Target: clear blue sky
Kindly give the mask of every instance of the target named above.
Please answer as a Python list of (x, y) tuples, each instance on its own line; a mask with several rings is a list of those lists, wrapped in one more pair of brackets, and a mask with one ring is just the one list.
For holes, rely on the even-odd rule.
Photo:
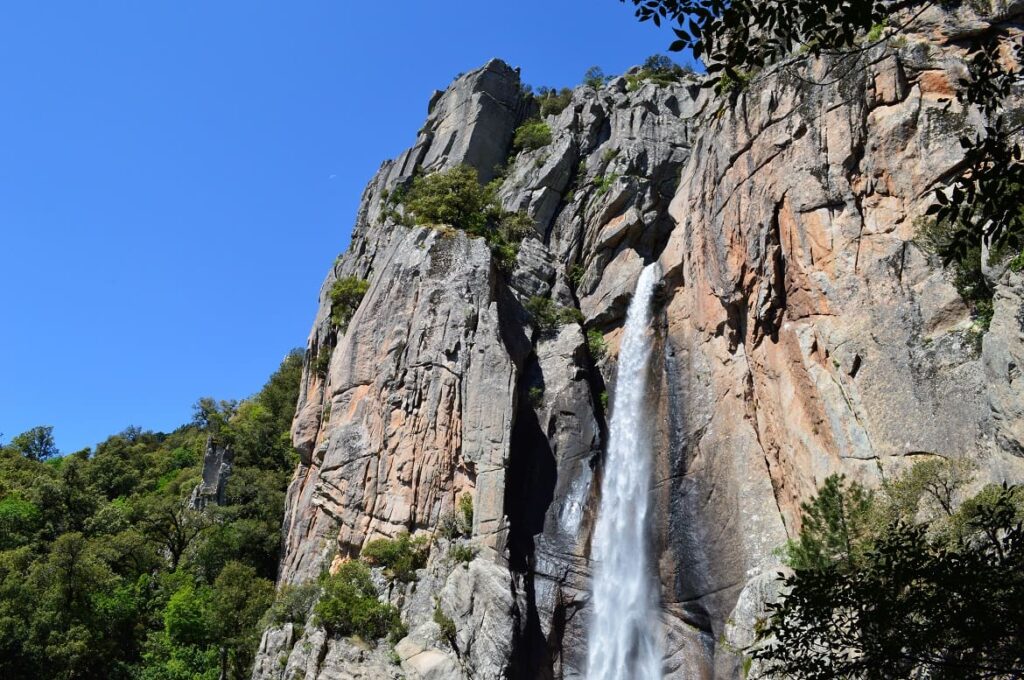
[(188, 420), (197, 397), (242, 398), (257, 391), (290, 347), (303, 346), (315, 312), (317, 292), (330, 263), (346, 246), (360, 193), (382, 160), (397, 155), (415, 139), (431, 92), (496, 55), (521, 68), (525, 81), (535, 85), (574, 85), (590, 64), (614, 74), (665, 48), (672, 34), (634, 20), (631, 7), (614, 0), (521, 0), (515, 3), (401, 0), (389, 4), (343, 0), (183, 2), (179, 0), (68, 1), (11, 0), (0, 7), (0, 363), (0, 428), (5, 440), (36, 424), (53, 424), (58, 445), (65, 453), (90, 446), (131, 424), (165, 432)]

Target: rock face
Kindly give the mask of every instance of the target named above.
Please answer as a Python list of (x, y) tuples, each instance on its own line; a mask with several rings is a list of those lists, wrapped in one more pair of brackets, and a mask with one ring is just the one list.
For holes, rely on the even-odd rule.
[[(986, 480), (1024, 480), (1024, 278), (995, 270), (995, 318), (979, 343), (968, 309), (944, 273), (912, 241), (930, 191), (961, 159), (956, 138), (979, 123), (947, 99), (965, 70), (958, 38), (986, 24), (986, 17), (949, 15), (933, 7), (919, 19), (920, 34), (849, 57), (794, 65), (757, 78), (733, 105), (713, 97), (689, 80), (665, 87), (618, 78), (599, 89), (579, 87), (562, 113), (546, 117), (553, 140), (543, 148), (509, 155), (513, 132), (537, 110), (512, 69), (497, 60), (463, 76), (430, 100), (428, 120), (410, 151), (382, 166), (365, 191), (350, 245), (326, 278), (307, 352), (305, 376), (292, 436), (302, 458), (288, 493), (281, 583), (310, 582), (335, 560), (357, 557), (367, 541), (404, 532), (435, 533), (466, 493), (473, 498), (472, 560), (463, 566), (448, 539), (437, 539), (416, 584), (380, 586), (402, 613), (409, 632), (393, 649), (326, 637), (312, 622), (266, 630), (253, 678), (580, 678), (585, 672), (589, 538), (597, 506), (607, 393), (614, 393), (615, 358), (626, 308), (642, 266), (657, 259), (662, 266), (649, 403), (657, 431), (653, 547), (661, 582), (666, 677), (741, 677), (757, 617), (775, 594), (776, 550), (798, 528), (799, 506), (829, 474), (840, 472), (871, 485), (923, 456), (972, 457)], [(537, 232), (523, 243), (511, 272), (500, 269), (485, 242), (452, 230), (398, 225), (389, 197), (414, 176), (465, 164), (475, 167), (484, 181), (499, 175), (503, 207), (530, 212)], [(531, 327), (524, 302), (539, 295), (581, 311), (588, 334), (575, 322), (542, 333)], [(369, 288), (346, 329), (332, 327), (329, 290), (337, 278), (368, 279)], [(438, 610), (456, 625), (450, 639), (435, 621)], [(1014, 6), (999, 14), (1004, 21), (1022, 12)]]
[(193, 490), (189, 500), (189, 507), (197, 510), (202, 509), (211, 503), (215, 505), (223, 505), (226, 501), (226, 485), (231, 473), (234, 454), (229, 448), (216, 442), (211, 435), (207, 440), (204, 454), (202, 480)]

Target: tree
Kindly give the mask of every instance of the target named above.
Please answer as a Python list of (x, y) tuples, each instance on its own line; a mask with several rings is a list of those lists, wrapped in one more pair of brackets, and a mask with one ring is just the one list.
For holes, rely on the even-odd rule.
[(59, 455), (52, 433), (53, 426), (37, 426), (13, 438), (10, 445), (27, 458), (37, 461), (44, 461)]
[(847, 483), (843, 476), (833, 475), (826, 479), (816, 498), (811, 502), (802, 504), (802, 527), (798, 540), (787, 545), (788, 563), (796, 569), (823, 569), (832, 565), (845, 569), (853, 569), (860, 562), (865, 551), (869, 550), (874, 520), (871, 493), (855, 482)]
[(584, 84), (589, 87), (596, 89), (600, 89), (608, 82), (608, 78), (599, 66), (592, 66), (584, 73)]
[(189, 508), (179, 498), (159, 498), (148, 507), (143, 521), (145, 533), (165, 551), (172, 571), (177, 569), (185, 553), (195, 541), (210, 525), (209, 517), (200, 511)]
[(874, 545), (852, 569), (844, 569), (839, 562), (812, 569), (798, 569), (784, 580), (784, 595), (779, 602), (769, 605), (770, 617), (759, 636), (764, 644), (753, 655), (765, 663), (769, 675), (806, 680), (841, 678), (976, 678), (1019, 677), (1024, 666), (1024, 537), (1012, 489), (1006, 487), (975, 516), (972, 537), (951, 547), (928, 537), (927, 526), (893, 522), (876, 540)]
[(247, 678), (250, 671), (260, 631), (258, 625), (262, 616), (274, 599), (274, 585), (269, 579), (259, 578), (253, 568), (238, 562), (228, 562), (214, 582), (211, 611), (219, 649), (221, 678)]

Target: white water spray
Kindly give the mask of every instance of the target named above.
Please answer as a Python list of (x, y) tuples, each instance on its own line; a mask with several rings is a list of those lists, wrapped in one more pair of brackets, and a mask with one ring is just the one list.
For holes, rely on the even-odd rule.
[(655, 680), (662, 677), (661, 651), (658, 642), (659, 619), (654, 577), (650, 570), (646, 528), (651, 470), (651, 449), (648, 429), (649, 415), (643, 411), (651, 343), (647, 334), (651, 321), (651, 300), (658, 275), (657, 263), (646, 266), (640, 276), (628, 312), (619, 356), (614, 401), (609, 430), (609, 443), (603, 470), (600, 505), (592, 543), (593, 579), (593, 616), (589, 633), (587, 676), (589, 680)]

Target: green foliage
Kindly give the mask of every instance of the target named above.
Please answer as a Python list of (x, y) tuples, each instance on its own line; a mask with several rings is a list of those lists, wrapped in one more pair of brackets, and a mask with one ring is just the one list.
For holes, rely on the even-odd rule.
[(535, 409), (542, 408), (544, 401), (544, 389), (539, 386), (533, 386), (528, 391), (528, 400), (531, 406)]
[(610, 401), (608, 392), (605, 390), (600, 393), (599, 397), (599, 401), (601, 408), (602, 412), (607, 413), (609, 406)]
[(1024, 488), (989, 485), (967, 500), (961, 498), (973, 477), (974, 465), (962, 459), (943, 459), (930, 457), (884, 483), (880, 493), (873, 496), (838, 477), (830, 477), (815, 499), (804, 506), (805, 516), (799, 539), (788, 547), (795, 574), (784, 579), (782, 599), (769, 607), (770, 617), (756, 632), (762, 644), (753, 654), (767, 666), (769, 675), (814, 680), (837, 677), (988, 677), (994, 669), (1008, 669), (1018, 661), (1024, 629), (1003, 624), (1008, 620), (1018, 621), (1024, 610), (1024, 536)]
[(404, 205), (416, 224), (447, 225), (481, 237), (486, 227), (493, 198), (491, 192), (479, 183), (476, 170), (468, 166), (459, 166), (446, 171), (416, 177), (405, 199)]
[(569, 279), (574, 288), (578, 288), (581, 283), (586, 271), (584, 267), (581, 264), (577, 263), (570, 268), (569, 275)]
[(532, 151), (546, 146), (550, 144), (552, 140), (552, 135), (550, 127), (542, 120), (535, 119), (524, 122), (515, 132), (513, 142), (513, 149), (516, 151)]
[(188, 583), (170, 597), (163, 613), (164, 629), (171, 643), (184, 646), (193, 645), (203, 645), (211, 640), (213, 633), (212, 592), (209, 588)]
[(341, 565), (336, 574), (325, 576), (322, 580), (322, 595), (314, 608), (315, 622), (333, 635), (348, 636), (357, 635), (367, 641), (379, 640), (390, 634), (396, 635), (403, 629), (398, 610), (391, 605), (380, 601), (368, 567), (360, 561), (352, 560)]
[(947, 459), (935, 457), (917, 463), (900, 476), (883, 484), (884, 499), (889, 519), (895, 521), (915, 521), (919, 519), (934, 522), (952, 517), (960, 503), (962, 490), (973, 481), (976, 464), (968, 459)]
[(607, 346), (603, 334), (599, 331), (595, 329), (589, 329), (586, 334), (588, 350), (593, 360), (597, 361), (604, 358), (607, 352)]
[(571, 102), (572, 94), (572, 90), (568, 88), (563, 88), (557, 91), (553, 89), (542, 87), (539, 91), (540, 115), (544, 117), (560, 114)]
[(527, 300), (524, 307), (530, 316), (534, 325), (541, 333), (548, 334), (553, 332), (563, 325), (583, 322), (582, 313), (576, 308), (558, 306), (552, 299), (541, 296), (533, 296)]
[(333, 352), (333, 347), (321, 347), (317, 353), (314, 368), (316, 374), (322, 378), (326, 376), (329, 370), (330, 362)]
[(14, 548), (29, 542), (38, 529), (42, 514), (39, 508), (31, 502), (23, 498), (17, 493), (13, 493), (0, 500), (0, 550)]
[(679, 65), (666, 56), (662, 55), (654, 55), (646, 59), (641, 69), (635, 73), (626, 75), (627, 85), (627, 91), (637, 90), (645, 82), (651, 82), (658, 86), (664, 86), (674, 84), (680, 81), (684, 76), (693, 74), (692, 70)]
[(474, 513), (472, 495), (465, 492), (459, 499), (457, 505), (457, 511), (449, 513), (439, 519), (437, 531), (438, 535), (448, 540), (453, 540), (461, 536), (469, 537), (472, 533)]
[(595, 178), (596, 195), (601, 196), (605, 195), (619, 178), (619, 174), (615, 172), (607, 174)]
[(871, 545), (872, 530), (877, 524), (872, 493), (855, 482), (847, 482), (843, 476), (832, 475), (826, 479), (818, 494), (811, 502), (802, 504), (802, 525), (798, 540), (790, 542), (787, 547), (787, 563), (797, 570), (820, 569), (836, 564), (848, 569), (858, 565)]
[(382, 538), (371, 541), (364, 547), (361, 557), (365, 562), (371, 565), (384, 567), (390, 579), (405, 582), (411, 582), (416, 580), (416, 570), (425, 568), (430, 549), (429, 538), (425, 536), (411, 537), (408, 532), (402, 532), (394, 539), (388, 539)]
[(320, 586), (316, 583), (306, 583), (295, 585), (286, 583), (281, 585), (265, 615), (265, 625), (281, 626), (287, 623), (304, 624), (308, 618), (320, 593)]
[(60, 454), (52, 437), (53, 426), (38, 426), (14, 437), (11, 442), (10, 446), (29, 459), (37, 461), (44, 461)]
[(466, 565), (473, 561), (479, 552), (479, 549), (464, 543), (452, 544), (449, 553), (449, 557), (456, 563)]
[(845, 560), (800, 568), (784, 580), (781, 600), (768, 606), (770, 618), (758, 635), (763, 644), (753, 654), (763, 662), (769, 675), (810, 680), (822, 680), (839, 677), (858, 678), (957, 678), (1012, 677), (1020, 667), (1024, 630), (1019, 624), (1024, 618), (1024, 546), (1019, 495), (1016, 488), (1002, 486), (973, 503), (966, 537), (951, 544), (939, 538), (930, 538), (928, 525), (895, 521), (877, 531), (872, 546), (851, 565)]
[(331, 301), (331, 320), (334, 327), (343, 331), (359, 306), (369, 286), (369, 282), (352, 276), (338, 279), (333, 283), (329, 293), (329, 297)]
[(448, 226), (463, 230), (474, 236), (486, 238), (500, 270), (510, 271), (514, 266), (521, 241), (534, 232), (534, 221), (524, 212), (511, 213), (502, 210), (496, 196), (499, 180), (482, 187), (479, 183), (476, 171), (467, 165), (416, 178), (404, 200), (407, 213), (415, 224), (443, 227)]
[[(29, 456), (12, 446), (0, 447), (0, 678), (72, 678), (114, 680), (201, 678), (239, 680), (249, 677), (259, 629), (258, 620), (270, 602), (278, 563), (285, 490), (296, 460), (288, 438), (302, 370), (302, 352), (292, 352), (257, 395), (241, 402), (200, 399), (192, 422), (169, 434), (148, 432), (133, 426), (99, 444), (95, 450), (47, 459), (45, 445)], [(227, 505), (199, 511), (188, 509), (185, 502), (201, 476), (202, 454), (210, 437), (234, 451), (234, 469), (226, 487)]]
[(608, 82), (609, 78), (606, 76), (601, 68), (597, 66), (591, 66), (585, 73), (583, 83), (587, 86), (599, 90)]
[[(915, 242), (926, 252), (940, 256), (953, 273), (953, 283), (961, 297), (970, 307), (979, 331), (984, 332), (988, 330), (994, 312), (993, 301), (994, 292), (983, 273), (982, 250), (980, 243), (962, 250), (954, 248), (958, 233), (963, 228), (945, 221), (932, 218), (920, 218), (915, 223), (917, 230)], [(946, 254), (954, 253), (952, 258), (947, 261)]]
[(473, 496), (469, 493), (464, 493), (459, 497), (458, 508), (464, 526), (467, 528), (466, 533), (471, 533), (474, 519), (474, 511)]
[(869, 43), (873, 43), (877, 42), (883, 38), (887, 24), (884, 20), (874, 24), (867, 33), (865, 37), (865, 42)]
[(455, 648), (457, 630), (453, 619), (444, 613), (438, 601), (434, 609), (433, 618), (434, 622), (439, 626), (441, 635)]

